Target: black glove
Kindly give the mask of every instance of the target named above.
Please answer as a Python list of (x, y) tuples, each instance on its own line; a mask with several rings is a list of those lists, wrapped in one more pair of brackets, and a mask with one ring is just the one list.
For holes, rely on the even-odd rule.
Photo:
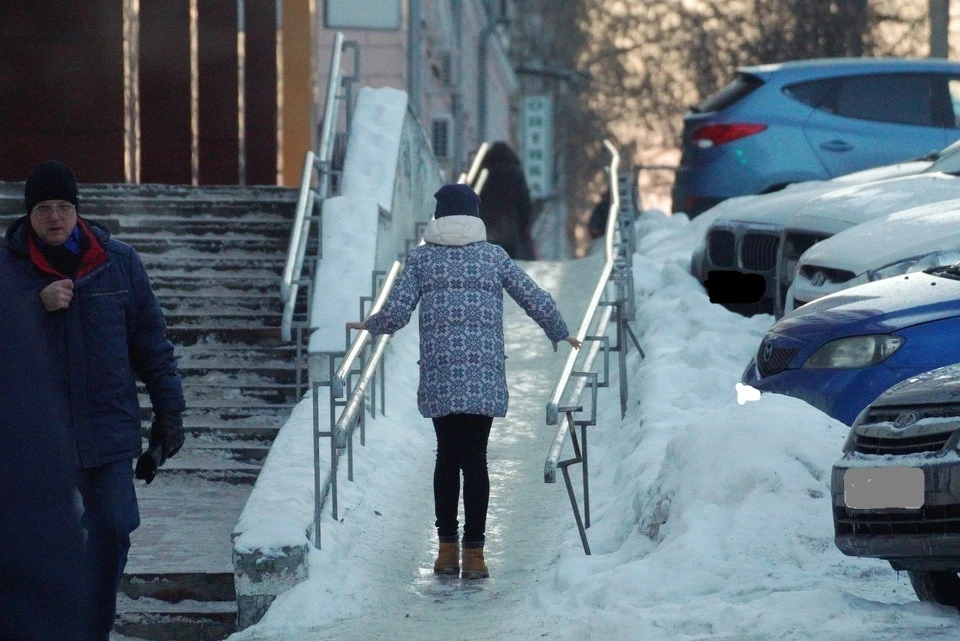
[(182, 447), (185, 437), (181, 414), (177, 412), (155, 413), (150, 433), (148, 450), (138, 458), (135, 473), (136, 478), (144, 480), (149, 484), (155, 476), (158, 468), (164, 464), (167, 459), (175, 455)]

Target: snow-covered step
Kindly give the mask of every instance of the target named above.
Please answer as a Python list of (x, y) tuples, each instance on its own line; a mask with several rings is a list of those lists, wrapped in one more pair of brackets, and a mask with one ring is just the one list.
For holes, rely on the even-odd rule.
[(280, 289), (280, 278), (275, 274), (271, 274), (258, 278), (248, 274), (244, 276), (236, 276), (229, 274), (220, 274), (207, 277), (174, 273), (166, 274), (150, 275), (150, 280), (156, 296), (173, 295), (202, 295), (234, 294), (241, 292), (254, 293), (279, 297)]
[(167, 337), (177, 345), (185, 347), (210, 342), (215, 342), (233, 344), (246, 344), (259, 343), (270, 346), (278, 346), (282, 345), (279, 327), (269, 327), (249, 325), (240, 327), (200, 325), (167, 325)]
[(125, 216), (108, 218), (113, 222), (113, 226), (104, 225), (125, 242), (129, 238), (140, 236), (169, 234), (173, 232), (183, 236), (200, 236), (235, 232), (280, 240), (285, 244), (290, 234), (290, 221), (284, 216), (257, 215), (233, 224), (228, 224), (223, 219), (215, 218), (172, 216), (159, 214), (151, 217), (133, 217)]
[(279, 244), (278, 239), (263, 237), (245, 237), (183, 236), (173, 237), (161, 234), (128, 234), (119, 238), (136, 249), (140, 253), (151, 253), (163, 258), (167, 251), (188, 251), (196, 253), (200, 257), (213, 253), (237, 252), (250, 253), (255, 256), (259, 254), (274, 256)]
[(236, 631), (237, 606), (235, 601), (186, 600), (175, 603), (149, 598), (131, 599), (122, 595), (118, 600), (117, 622), (114, 629), (124, 636), (153, 641), (183, 641), (223, 639)]
[(203, 258), (192, 255), (183, 255), (182, 252), (173, 251), (163, 255), (142, 254), (141, 256), (149, 274), (161, 276), (173, 273), (180, 275), (185, 274), (200, 278), (212, 278), (224, 272), (234, 274), (247, 271), (255, 278), (275, 278), (279, 289), (279, 277), (282, 273), (286, 260), (283, 255), (259, 256), (246, 256), (239, 254), (227, 255), (226, 253)]
[[(188, 435), (180, 452), (167, 462), (171, 463), (181, 458), (185, 460), (177, 462), (181, 472), (188, 471), (193, 468), (185, 465), (187, 458), (205, 462), (216, 458), (219, 466), (219, 461), (240, 462), (258, 467), (261, 467), (269, 449), (270, 443), (262, 441), (250, 440), (220, 440), (208, 431), (202, 431), (197, 435)], [(149, 445), (145, 437), (142, 442), (145, 451)], [(164, 469), (168, 466), (165, 462)]]
[[(269, 446), (275, 438), (286, 419), (274, 422), (264, 421), (245, 423), (241, 420), (192, 420), (189, 415), (184, 418), (184, 429), (187, 436), (200, 440), (207, 439), (219, 443), (227, 444), (237, 441), (255, 441)], [(151, 423), (148, 419), (141, 424), (141, 436), (146, 440), (149, 436)]]
[(157, 294), (158, 301), (165, 312), (190, 311), (204, 311), (209, 314), (214, 310), (237, 311), (282, 311), (283, 304), (275, 292), (269, 292), (233, 290), (213, 293), (191, 292), (175, 292), (165, 291)]

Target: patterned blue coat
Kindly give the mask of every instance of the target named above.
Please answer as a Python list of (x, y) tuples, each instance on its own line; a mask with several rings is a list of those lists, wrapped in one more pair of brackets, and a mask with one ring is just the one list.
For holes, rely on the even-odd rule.
[(364, 321), (366, 327), (372, 334), (392, 334), (407, 324), (419, 302), (420, 356), (419, 411), (424, 417), (431, 418), (457, 413), (469, 413), (495, 417), (505, 417), (508, 407), (502, 312), (504, 289), (543, 330), (550, 340), (559, 342), (570, 334), (551, 296), (520, 269), (501, 247), (488, 243), (482, 221), (473, 216), (448, 216), (430, 222), (425, 236), (426, 244), (410, 250), (403, 271), (381, 310)]

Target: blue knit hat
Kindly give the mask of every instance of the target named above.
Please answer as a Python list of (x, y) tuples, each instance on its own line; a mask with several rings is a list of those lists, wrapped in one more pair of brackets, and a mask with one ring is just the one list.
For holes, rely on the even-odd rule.
[(437, 203), (434, 217), (438, 219), (449, 215), (465, 215), (479, 217), (479, 208), (480, 198), (469, 185), (456, 183), (445, 185), (434, 194)]

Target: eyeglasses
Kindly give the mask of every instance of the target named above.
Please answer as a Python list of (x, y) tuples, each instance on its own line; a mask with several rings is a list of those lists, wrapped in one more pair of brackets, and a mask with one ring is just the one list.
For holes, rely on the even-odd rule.
[(77, 208), (71, 203), (42, 203), (37, 205), (32, 209), (32, 213), (36, 214), (37, 218), (43, 220), (48, 218), (55, 212), (64, 217), (75, 213)]

